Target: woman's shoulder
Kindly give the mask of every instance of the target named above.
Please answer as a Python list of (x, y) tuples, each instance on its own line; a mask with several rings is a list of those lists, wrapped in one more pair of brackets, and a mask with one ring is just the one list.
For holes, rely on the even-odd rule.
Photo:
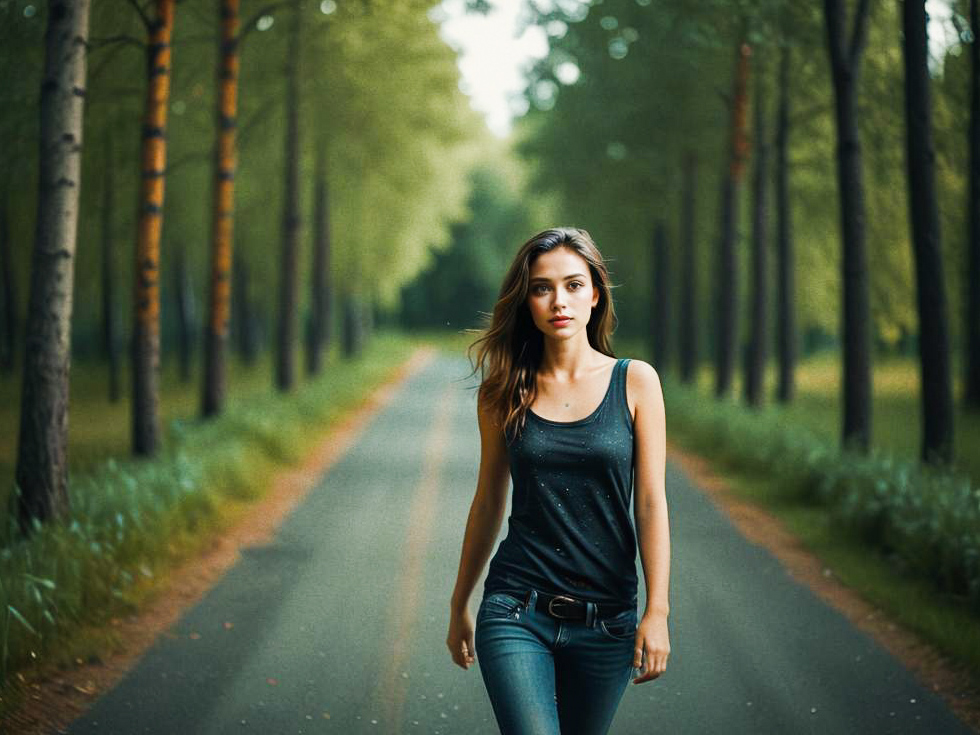
[(655, 368), (649, 363), (641, 359), (625, 357), (627, 358), (618, 358), (627, 362), (626, 367), (626, 376), (629, 386), (636, 386), (637, 389), (644, 389), (660, 383), (659, 375)]

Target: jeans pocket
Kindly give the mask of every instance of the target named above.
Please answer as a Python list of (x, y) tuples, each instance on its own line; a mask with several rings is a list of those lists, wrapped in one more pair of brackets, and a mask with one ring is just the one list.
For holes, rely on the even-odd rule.
[(493, 593), (483, 598), (480, 607), (479, 614), (485, 617), (509, 618), (516, 612), (524, 606), (524, 601), (512, 595), (505, 593)]
[(599, 625), (601, 631), (611, 638), (618, 640), (630, 640), (635, 637), (637, 626), (637, 615), (635, 610), (627, 610), (612, 617), (600, 620)]

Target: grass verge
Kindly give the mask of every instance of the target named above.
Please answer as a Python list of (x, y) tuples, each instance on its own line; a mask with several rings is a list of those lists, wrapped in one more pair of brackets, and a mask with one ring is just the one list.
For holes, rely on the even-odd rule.
[[(87, 659), (113, 647), (112, 618), (132, 613), (161, 588), (169, 570), (200, 552), (223, 529), (238, 518), (250, 501), (262, 496), (274, 472), (301, 459), (338, 420), (390, 377), (420, 343), (401, 334), (378, 332), (357, 360), (329, 360), (319, 378), (300, 383), (287, 395), (264, 389), (235, 401), (224, 414), (211, 421), (175, 418), (171, 421), (163, 450), (152, 460), (105, 458), (86, 473), (75, 473), (70, 480), (71, 512), (62, 522), (46, 524), (25, 541), (9, 535), (0, 552), (0, 661), (5, 681), (13, 675), (22, 680), (41, 667)], [(9, 687), (3, 687), (0, 713), (17, 704)]]

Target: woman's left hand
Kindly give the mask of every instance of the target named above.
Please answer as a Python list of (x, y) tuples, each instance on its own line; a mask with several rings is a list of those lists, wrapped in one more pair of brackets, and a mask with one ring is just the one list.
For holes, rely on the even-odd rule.
[(641, 675), (633, 680), (633, 684), (639, 684), (657, 678), (665, 671), (670, 649), (667, 621), (667, 616), (660, 614), (645, 614), (638, 624), (635, 641), (634, 658), (633, 666), (641, 671)]

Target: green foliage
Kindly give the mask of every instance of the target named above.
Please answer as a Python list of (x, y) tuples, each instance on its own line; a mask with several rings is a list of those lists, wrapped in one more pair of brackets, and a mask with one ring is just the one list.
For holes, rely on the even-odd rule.
[[(416, 276), (434, 252), (448, 247), (450, 223), (464, 217), (468, 173), (477, 142), (489, 134), (459, 88), (455, 53), (440, 39), (438, 26), (427, 15), (432, 3), (413, 0), (391, 4), (343, 2), (334, 5), (302, 0), (301, 88), (301, 309), (307, 309), (315, 158), (319, 147), (326, 149), (332, 234), (331, 275), (334, 283), (358, 289), (366, 301), (393, 306), (402, 286)], [(113, 252), (120, 316), (129, 313), (136, 234), (140, 131), (146, 84), (145, 29), (133, 6), (125, 0), (92, 3), (84, 134), (79, 241), (75, 271), (75, 332), (83, 335), (98, 334), (101, 298), (102, 195), (107, 168), (114, 174)], [(215, 108), (219, 33), (217, 4), (177, 3), (173, 40), (171, 92), (167, 129), (167, 176), (161, 259), (162, 316), (165, 334), (173, 315), (173, 271), (176, 246), (185, 248), (196, 304), (205, 303), (211, 223), (212, 151), (216, 135)], [(236, 254), (250, 263), (259, 312), (274, 315), (277, 299), (283, 190), (284, 80), (289, 4), (242, 0), (241, 20), (262, 20), (241, 29), (235, 238)], [(36, 196), (37, 121), (46, 9), (43, 3), (5, 0), (0, 7), (0, 141), (0, 194), (9, 200), (21, 312), (26, 298)]]
[(471, 194), (468, 202), (469, 218), (452, 226), (451, 248), (434, 256), (432, 264), (401, 293), (401, 322), (407, 327), (431, 327), (476, 328), (482, 325), (480, 314), (491, 312), (503, 277), (513, 253), (532, 233), (534, 227), (528, 207), (520, 196), (523, 186), (520, 170), (507, 170), (508, 152), (500, 143), (489, 147), (471, 174)]
[[(822, 4), (764, 0), (719, 0), (707, 2), (606, 0), (601, 3), (564, 3), (537, 18), (552, 35), (550, 55), (537, 66), (525, 92), (533, 108), (518, 125), (522, 151), (535, 166), (534, 189), (556, 191), (558, 219), (586, 227), (613, 260), (612, 269), (621, 280), (622, 324), (627, 334), (645, 333), (651, 304), (650, 235), (658, 218), (667, 221), (674, 263), (679, 263), (680, 165), (688, 150), (697, 153), (700, 165), (696, 207), (700, 314), (713, 314), (715, 247), (719, 233), (719, 177), (725, 166), (730, 134), (730, 99), (736, 45), (744, 39), (751, 44), (750, 98), (763, 93), (771, 113), (770, 131), (775, 130), (776, 68), (781, 48), (789, 46), (792, 56), (790, 79), (790, 180), (796, 260), (797, 314), (800, 329), (838, 333), (840, 320), (840, 236), (833, 99)], [(871, 27), (861, 72), (858, 99), (865, 174), (872, 315), (877, 338), (893, 345), (918, 329), (907, 209), (903, 72), (898, 5), (880, 0), (872, 3)], [(956, 45), (945, 59), (947, 70), (933, 86), (943, 239), (952, 317), (961, 311), (964, 216), (967, 62)], [(747, 286), (750, 196), (747, 186), (743, 194), (739, 245), (741, 293)], [(581, 74), (572, 84), (561, 81), (568, 64), (574, 64)], [(952, 335), (960, 333), (959, 319), (952, 319)], [(846, 3), (850, 26), (855, 3)]]
[(735, 404), (713, 401), (683, 385), (671, 383), (665, 390), (666, 409), (672, 425), (697, 448), (737, 467), (766, 473), (793, 499), (827, 506), (836, 529), (886, 553), (902, 571), (933, 581), (941, 591), (965, 599), (973, 611), (980, 615), (980, 488), (965, 476), (950, 472), (940, 472), (876, 449), (868, 457), (840, 451), (834, 443), (798, 425), (784, 423), (775, 412), (755, 413)]

